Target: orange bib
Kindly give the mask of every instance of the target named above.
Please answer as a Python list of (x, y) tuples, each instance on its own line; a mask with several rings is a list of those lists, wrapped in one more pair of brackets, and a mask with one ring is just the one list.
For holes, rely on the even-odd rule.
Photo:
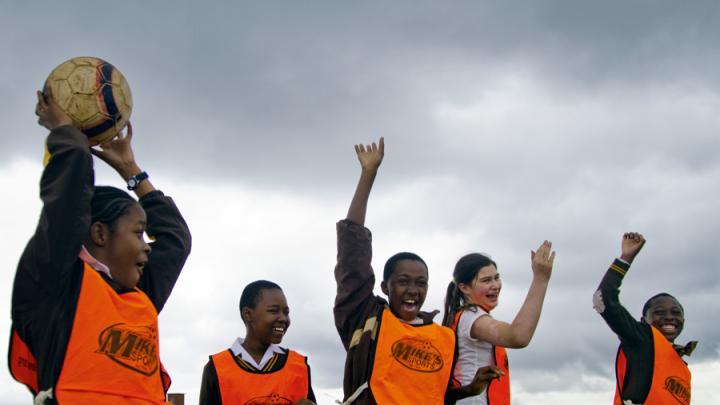
[(55, 397), (60, 404), (93, 404), (108, 403), (139, 404), (165, 404), (165, 393), (158, 348), (157, 312), (148, 297), (140, 289), (119, 295), (99, 274), (85, 263), (82, 284), (70, 338), (60, 376), (55, 388)]
[[(493, 345), (493, 356), (495, 365), (506, 374), (499, 379), (495, 379), (491, 381), (487, 389), (488, 405), (510, 405), (511, 401), (510, 388), (510, 376), (508, 359), (505, 347)], [(452, 326), (453, 331), (457, 332), (457, 327), (463, 310), (459, 310), (455, 315)]]
[[(691, 396), (691, 374), (688, 367), (675, 350), (670, 342), (655, 327), (651, 326), (654, 348), (653, 372), (650, 390), (643, 404), (648, 405), (689, 405)], [(618, 351), (616, 362), (616, 370), (617, 382), (614, 405), (622, 405), (621, 395), (626, 371), (626, 358), (621, 346)]]
[(284, 366), (279, 370), (269, 373), (256, 373), (244, 370), (236, 362), (233, 355), (228, 349), (212, 356), (211, 357), (216, 370), (222, 402), (227, 405), (259, 405), (266, 404), (293, 405), (301, 399), (306, 399), (309, 389), (309, 372), (305, 357), (291, 350), (288, 351), (288, 357)]
[(451, 329), (435, 324), (413, 326), (402, 322), (395, 317), (387, 307), (383, 310), (370, 380), (370, 388), (377, 403), (381, 405), (390, 404), (443, 404), (446, 390), (450, 379), (455, 351), (455, 337)]

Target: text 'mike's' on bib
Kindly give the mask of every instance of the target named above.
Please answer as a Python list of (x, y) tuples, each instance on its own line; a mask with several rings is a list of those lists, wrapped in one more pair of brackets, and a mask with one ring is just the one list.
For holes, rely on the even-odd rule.
[(159, 355), (157, 312), (149, 298), (137, 288), (132, 292), (118, 294), (102, 278), (100, 274), (85, 263), (83, 278), (75, 316), (62, 370), (55, 388), (55, 397), (60, 404), (85, 404), (118, 403), (119, 399), (124, 404), (165, 404), (165, 393)]
[[(652, 381), (649, 392), (644, 402), (645, 405), (689, 405), (691, 397), (691, 374), (689, 368), (675, 350), (670, 342), (652, 325), (654, 352)], [(617, 381), (614, 405), (624, 405), (619, 394), (622, 390), (626, 373), (626, 358), (622, 346), (618, 350), (616, 362), (616, 371)]]
[(402, 322), (393, 315), (388, 307), (383, 310), (370, 379), (370, 388), (377, 403), (381, 405), (392, 404), (443, 404), (445, 393), (449, 383), (453, 364), (456, 343), (454, 333), (448, 328), (433, 323), (428, 325), (414, 326)]
[[(511, 403), (509, 363), (505, 347), (493, 345), (493, 356), (496, 366), (504, 372), (504, 376), (499, 379), (493, 379), (488, 386), (487, 393), (488, 405), (510, 405)], [(457, 325), (464, 310), (459, 310), (455, 315), (452, 326), (453, 331), (457, 332)]]
[(216, 370), (222, 403), (226, 405), (260, 405), (264, 404), (293, 405), (301, 399), (306, 398), (309, 390), (309, 371), (306, 357), (289, 349), (286, 364), (279, 370), (272, 372), (254, 372), (245, 370), (239, 366), (230, 350), (225, 350), (210, 357)]

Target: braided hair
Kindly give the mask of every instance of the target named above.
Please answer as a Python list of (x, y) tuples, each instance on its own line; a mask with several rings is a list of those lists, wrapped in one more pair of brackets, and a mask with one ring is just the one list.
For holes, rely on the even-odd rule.
[(106, 224), (113, 233), (117, 224), (117, 220), (127, 212), (129, 208), (138, 203), (135, 199), (126, 192), (117, 188), (108, 186), (95, 186), (93, 196), (91, 202), (91, 223), (100, 222)]
[(448, 284), (444, 306), (444, 314), (442, 324), (446, 326), (451, 326), (458, 311), (469, 306), (465, 301), (463, 295), (458, 286), (461, 283), (470, 285), (476, 276), (481, 268), (491, 265), (497, 268), (496, 263), (487, 255), (479, 253), (471, 253), (460, 258), (456, 264), (453, 273), (453, 280)]

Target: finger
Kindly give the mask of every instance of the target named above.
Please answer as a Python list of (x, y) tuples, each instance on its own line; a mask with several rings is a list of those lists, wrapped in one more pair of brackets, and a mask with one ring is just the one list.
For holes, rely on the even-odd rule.
[(552, 266), (554, 262), (555, 256), (556, 255), (555, 251), (552, 251), (552, 252), (549, 258), (549, 264)]
[(370, 150), (373, 150), (371, 151), (376, 152), (378, 149), (378, 147), (376, 143), (374, 142), (369, 146), (371, 147)]
[(37, 91), (38, 101), (38, 105), (41, 111), (42, 110), (48, 107), (47, 106), (47, 105), (44, 94), (40, 91)]
[(545, 245), (546, 247), (545, 254), (547, 258), (552, 250), (552, 242), (550, 241), (545, 241)]
[(91, 154), (92, 154), (104, 160), (105, 160), (105, 153), (102, 151), (91, 147), (90, 150)]
[(359, 154), (360, 152), (359, 145), (354, 145), (354, 147), (356, 154)]
[(531, 251), (531, 260), (535, 260), (534, 259), (536, 255), (536, 252), (532, 250)]
[(126, 137), (130, 142), (132, 139), (133, 133), (132, 124), (128, 121), (126, 128), (127, 128)]
[(384, 154), (384, 137), (380, 137), (379, 142), (379, 151), (381, 155)]

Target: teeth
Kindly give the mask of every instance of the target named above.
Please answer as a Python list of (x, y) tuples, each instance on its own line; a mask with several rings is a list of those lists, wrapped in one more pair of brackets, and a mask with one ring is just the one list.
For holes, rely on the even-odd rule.
[(660, 328), (663, 330), (669, 332), (674, 332), (676, 329), (677, 328), (673, 325), (664, 325)]

